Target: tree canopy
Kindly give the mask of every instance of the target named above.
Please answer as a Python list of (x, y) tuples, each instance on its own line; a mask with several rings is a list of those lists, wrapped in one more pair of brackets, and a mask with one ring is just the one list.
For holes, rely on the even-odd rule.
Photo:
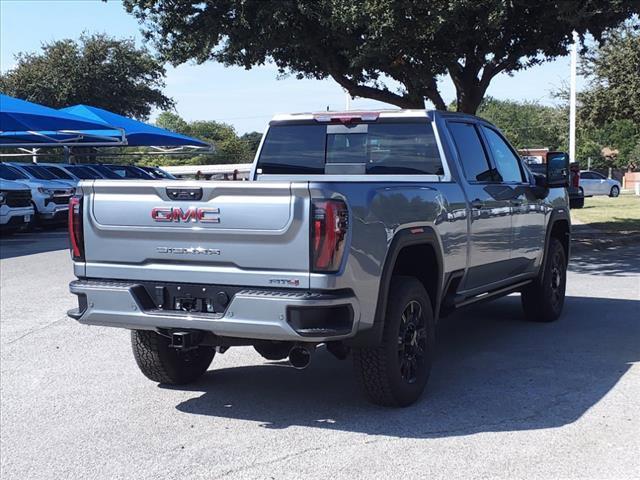
[(248, 163), (252, 161), (258, 145), (255, 141), (256, 132), (245, 134), (241, 139), (237, 134), (233, 126), (215, 121), (199, 121), (187, 122), (174, 112), (163, 112), (157, 117), (156, 124), (160, 127), (212, 143), (215, 149), (214, 154), (201, 155), (190, 157), (181, 157), (180, 163), (205, 164), (228, 163)]
[(273, 61), (282, 74), (293, 74), (300, 78), (332, 78), (352, 95), (370, 98), (406, 108), (423, 108), (425, 99), (439, 109), (447, 109), (436, 81), (443, 75), (450, 74), (457, 91), (456, 110), (472, 113), (476, 111), (492, 79), (500, 73), (510, 73), (568, 53), (573, 29), (583, 36), (588, 32), (598, 40), (605, 31), (628, 18), (640, 8), (638, 0), (567, 0), (561, 1), (491, 0), (281, 0), (274, 2), (255, 0), (184, 0), (176, 3), (159, 0), (124, 0), (125, 7), (143, 23), (144, 35), (152, 40), (164, 58), (177, 65), (192, 59), (200, 63), (210, 60), (249, 68)]
[(163, 63), (157, 59), (145, 48), (137, 48), (132, 39), (118, 40), (103, 34), (82, 35), (78, 41), (67, 39), (44, 44), (40, 53), (21, 53), (16, 56), (16, 66), (4, 74), (0, 74), (0, 91), (12, 96), (56, 108), (82, 103), (106, 109), (116, 113), (141, 119), (147, 119), (153, 108), (167, 109), (173, 106), (173, 100), (163, 94), (165, 70)]
[(638, 154), (640, 147), (640, 82), (640, 20), (636, 19), (619, 28), (606, 33), (601, 44), (589, 47), (582, 59), (580, 70), (587, 80), (587, 87), (578, 94), (578, 140), (577, 144), (579, 151), (593, 143), (592, 150), (607, 148), (617, 153), (610, 158), (593, 157), (596, 165), (604, 167), (611, 166), (632, 169), (639, 167)]
[(486, 96), (479, 108), (477, 114), (491, 122), (501, 129), (512, 144), (519, 149), (526, 148), (545, 147), (553, 149), (566, 149), (568, 141), (568, 110), (561, 107), (547, 106), (531, 101), (520, 102), (511, 100), (500, 100)]
[(595, 46), (587, 51), (582, 60), (580, 73), (588, 79), (588, 86), (580, 95), (581, 118), (592, 125), (601, 126), (610, 121), (623, 120), (631, 120), (640, 126), (640, 42), (640, 21), (606, 33), (602, 46)]

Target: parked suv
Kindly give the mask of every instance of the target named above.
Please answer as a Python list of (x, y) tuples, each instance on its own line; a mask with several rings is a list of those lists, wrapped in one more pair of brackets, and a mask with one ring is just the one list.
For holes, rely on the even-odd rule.
[(101, 174), (104, 178), (111, 179), (142, 179), (149, 180), (155, 178), (145, 171), (135, 166), (131, 165), (105, 164), (88, 164), (87, 166)]
[(28, 185), (22, 183), (0, 179), (0, 227), (3, 233), (8, 231), (17, 230), (22, 230), (28, 227), (34, 216), (34, 209), (31, 200), (31, 191)]
[(46, 180), (41, 180), (29, 177), (19, 169), (3, 163), (0, 166), (0, 179), (19, 182), (28, 185), (31, 190), (31, 202), (34, 208), (35, 220), (39, 222), (52, 223), (59, 223), (67, 220), (68, 204), (69, 200), (74, 193), (74, 189), (67, 184), (56, 181)]
[(39, 163), (38, 165), (55, 175), (59, 178), (73, 182), (77, 185), (80, 180), (105, 178), (90, 168), (86, 166), (75, 164), (49, 163)]
[(137, 166), (137, 168), (144, 171), (155, 179), (161, 179), (174, 180), (178, 179), (175, 176), (161, 168), (156, 166)]
[(141, 371), (151, 380), (171, 385), (193, 382), (207, 370), (214, 356), (234, 346), (251, 345), (268, 360), (289, 359), (294, 367), (305, 368), (320, 343), (340, 359), (351, 355), (367, 396), (379, 405), (405, 406), (418, 399), (427, 383), (435, 350), (436, 323), (451, 312), (478, 302), (519, 291), (525, 318), (539, 323), (558, 320), (563, 308), (570, 239), (567, 155), (553, 157), (544, 176), (534, 177), (499, 130), (480, 118), (464, 114), (420, 110), (277, 115), (270, 123), (253, 166), (250, 182), (99, 180), (81, 183), (71, 203), (70, 239), (76, 277), (69, 287), (78, 297), (78, 307), (68, 313), (81, 323), (130, 329), (134, 356)]
[(72, 179), (68, 180), (61, 178), (56, 174), (49, 171), (36, 164), (32, 163), (8, 162), (6, 164), (18, 170), (31, 179), (37, 181), (54, 181), (67, 186), (68, 187), (75, 187), (77, 182)]

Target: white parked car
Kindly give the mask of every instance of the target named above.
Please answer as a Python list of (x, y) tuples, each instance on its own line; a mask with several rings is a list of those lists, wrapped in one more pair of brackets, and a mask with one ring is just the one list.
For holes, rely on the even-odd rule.
[(581, 171), (580, 173), (579, 188), (583, 191), (584, 196), (605, 195), (612, 197), (616, 197), (620, 194), (621, 188), (621, 183), (616, 180), (607, 178), (599, 173), (594, 171)]
[(34, 210), (32, 202), (31, 191), (30, 186), (18, 182), (0, 179), (0, 228), (3, 234), (10, 230), (22, 230), (26, 228), (34, 218)]
[(17, 181), (26, 185), (30, 188), (32, 197), (31, 201), (35, 211), (36, 220), (41, 222), (54, 223), (62, 223), (66, 221), (68, 212), (68, 205), (70, 197), (74, 194), (75, 189), (68, 184), (56, 181), (35, 179), (28, 176), (20, 170), (4, 163), (0, 163), (0, 180)]

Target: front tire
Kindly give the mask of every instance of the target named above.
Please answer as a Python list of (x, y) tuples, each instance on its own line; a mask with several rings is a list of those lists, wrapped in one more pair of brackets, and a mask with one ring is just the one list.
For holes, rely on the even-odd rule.
[(614, 185), (611, 189), (609, 197), (614, 197), (614, 198), (619, 196), (620, 192), (620, 188)]
[(435, 324), (430, 299), (423, 285), (413, 277), (396, 276), (392, 279), (389, 293), (382, 340), (381, 344), (375, 347), (358, 348), (353, 351), (355, 369), (370, 401), (378, 405), (400, 407), (407, 406), (415, 402), (421, 395), (427, 383), (431, 369), (435, 336)]
[(566, 286), (566, 268), (567, 264), (566, 253), (562, 244), (557, 238), (551, 237), (549, 242), (548, 251), (546, 252), (544, 269), (540, 278), (522, 291), (521, 298), (523, 309), (527, 320), (537, 322), (551, 322), (558, 319), (562, 311), (564, 303)]
[(215, 350), (211, 347), (201, 346), (185, 351), (181, 351), (170, 346), (170, 339), (153, 331), (145, 330), (131, 330), (131, 340), (134, 357), (139, 368), (144, 375), (151, 380), (159, 383), (171, 385), (178, 385), (190, 383), (196, 380), (206, 372), (215, 354)]

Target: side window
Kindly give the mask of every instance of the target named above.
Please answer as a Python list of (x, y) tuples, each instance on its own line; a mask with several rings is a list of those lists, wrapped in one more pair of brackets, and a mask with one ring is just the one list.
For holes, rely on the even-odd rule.
[(500, 135), (493, 129), (482, 126), (483, 133), (484, 133), (498, 171), (503, 182), (524, 182), (519, 159)]
[(584, 179), (593, 179), (595, 178), (593, 174), (590, 172), (585, 172), (581, 173), (581, 178)]
[(467, 180), (474, 182), (478, 181), (482, 182), (493, 181), (493, 176), (485, 152), (476, 129), (474, 125), (469, 123), (453, 122), (449, 122), (448, 127), (453, 137)]

